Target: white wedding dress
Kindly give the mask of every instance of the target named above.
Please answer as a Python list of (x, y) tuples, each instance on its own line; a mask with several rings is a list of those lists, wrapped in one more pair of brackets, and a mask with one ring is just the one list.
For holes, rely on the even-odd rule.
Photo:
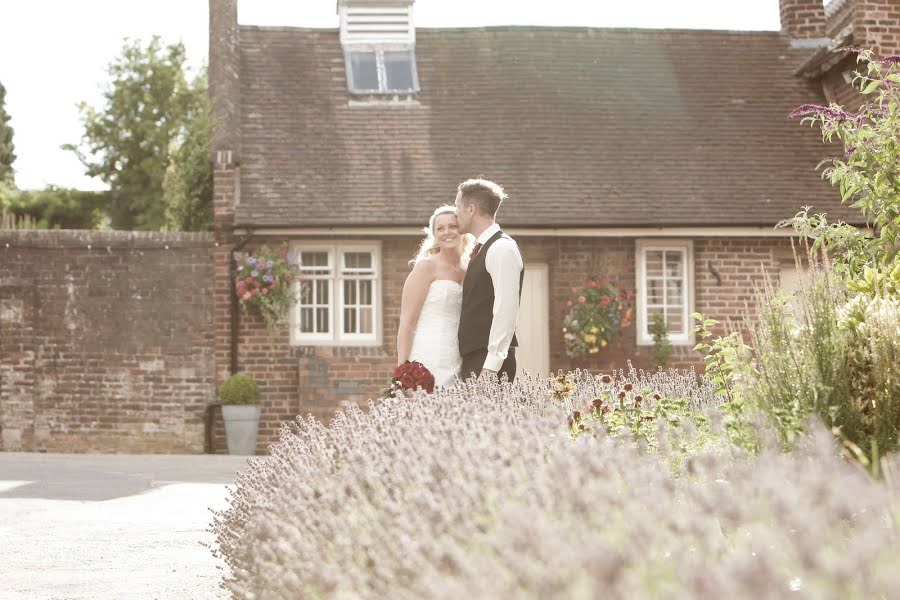
[(435, 280), (430, 285), (415, 328), (409, 360), (421, 362), (434, 375), (436, 387), (449, 387), (453, 382), (461, 367), (462, 360), (459, 353), (458, 338), (458, 328), (460, 319), (463, 288), (461, 284), (451, 280)]

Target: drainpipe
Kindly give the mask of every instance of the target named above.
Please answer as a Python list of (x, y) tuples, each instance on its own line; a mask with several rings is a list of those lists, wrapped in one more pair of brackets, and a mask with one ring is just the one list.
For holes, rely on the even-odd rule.
[[(238, 337), (239, 315), (238, 299), (234, 283), (235, 271), (234, 253), (239, 251), (252, 239), (252, 231), (242, 237), (240, 241), (231, 248), (228, 258), (229, 263), (230, 311), (231, 324), (230, 333), (230, 375), (238, 372), (239, 365), (238, 358)], [(214, 402), (207, 405), (205, 416), (205, 431), (204, 450), (207, 455), (213, 453), (212, 442), (212, 434), (214, 413), (215, 409), (221, 406), (221, 402)]]

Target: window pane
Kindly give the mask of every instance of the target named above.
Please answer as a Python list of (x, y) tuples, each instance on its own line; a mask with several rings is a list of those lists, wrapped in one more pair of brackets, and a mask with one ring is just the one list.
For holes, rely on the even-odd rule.
[(344, 281), (344, 301), (345, 305), (357, 305), (357, 293), (356, 281), (351, 280), (349, 281)]
[(667, 331), (670, 333), (682, 333), (683, 331), (682, 312), (680, 307), (670, 307), (667, 313)]
[(346, 269), (351, 270), (356, 270), (360, 269), (365, 270), (372, 270), (372, 254), (367, 252), (352, 252), (344, 254), (344, 264)]
[(370, 280), (359, 280), (360, 299), (359, 304), (364, 305), (370, 306), (373, 304), (372, 300), (372, 296), (373, 282)]
[(300, 313), (300, 331), (304, 333), (311, 333), (314, 331), (313, 326), (313, 308), (301, 308)]
[(364, 308), (359, 311), (360, 322), (359, 325), (359, 333), (369, 334), (373, 333), (374, 328), (373, 321), (373, 309), (369, 308)]
[(356, 91), (379, 91), (376, 59), (376, 55), (374, 51), (371, 52), (351, 52), (350, 57), (352, 89)]
[(394, 52), (385, 51), (384, 56), (387, 91), (409, 91), (413, 89), (413, 75), (412, 71), (413, 65), (410, 51)]
[(648, 251), (646, 254), (646, 277), (663, 277), (663, 251)]
[(656, 279), (651, 279), (647, 281), (647, 301), (648, 305), (663, 305), (663, 293), (662, 280)]
[(301, 252), (301, 264), (305, 267), (328, 266), (328, 252)]
[(344, 333), (357, 333), (356, 314), (355, 308), (344, 308)]
[(304, 285), (301, 285), (300, 300), (301, 305), (308, 305), (313, 303), (313, 289), (316, 282), (312, 281)]
[(330, 331), (330, 327), (329, 308), (316, 308), (316, 331), (322, 333), (327, 333)]
[(329, 287), (328, 282), (324, 281), (314, 281), (315, 287), (316, 287), (315, 302), (317, 304), (324, 305), (328, 305), (330, 296), (329, 291)]
[(683, 256), (681, 252), (671, 251), (665, 252), (666, 272), (668, 276), (675, 277), (681, 277), (682, 275)]
[(683, 280), (668, 280), (667, 283), (666, 290), (667, 304), (672, 305), (679, 305), (683, 304)]

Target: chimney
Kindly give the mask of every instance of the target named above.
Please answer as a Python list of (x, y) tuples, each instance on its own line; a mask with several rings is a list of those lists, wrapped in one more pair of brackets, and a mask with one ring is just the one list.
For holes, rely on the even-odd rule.
[(883, 56), (896, 54), (900, 53), (900, 0), (850, 0), (852, 13), (853, 40), (856, 45), (867, 48), (871, 48), (876, 54)]
[(209, 0), (209, 63), (208, 72), (211, 113), (214, 125), (210, 145), (210, 159), (215, 163), (237, 164), (239, 160), (239, 113), (240, 109), (239, 68), (239, 35), (237, 19), (237, 0)]
[(822, 0), (779, 0), (780, 6), (780, 18), (782, 31), (790, 38), (792, 47), (803, 48), (817, 48), (827, 46), (830, 42), (825, 33), (826, 18)]

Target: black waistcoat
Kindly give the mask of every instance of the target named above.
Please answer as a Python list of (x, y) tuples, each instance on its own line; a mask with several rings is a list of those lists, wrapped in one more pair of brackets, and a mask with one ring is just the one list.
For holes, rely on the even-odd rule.
[[(458, 334), (460, 354), (464, 356), (473, 351), (487, 348), (493, 319), (494, 291), (493, 280), (486, 268), (485, 260), (489, 247), (504, 235), (502, 231), (497, 231), (480, 249), (478, 254), (470, 263), (464, 280), (462, 306)], [(519, 294), (521, 294), (524, 271), (523, 266), (519, 283)], [(514, 347), (518, 345), (515, 334), (509, 347)]]

